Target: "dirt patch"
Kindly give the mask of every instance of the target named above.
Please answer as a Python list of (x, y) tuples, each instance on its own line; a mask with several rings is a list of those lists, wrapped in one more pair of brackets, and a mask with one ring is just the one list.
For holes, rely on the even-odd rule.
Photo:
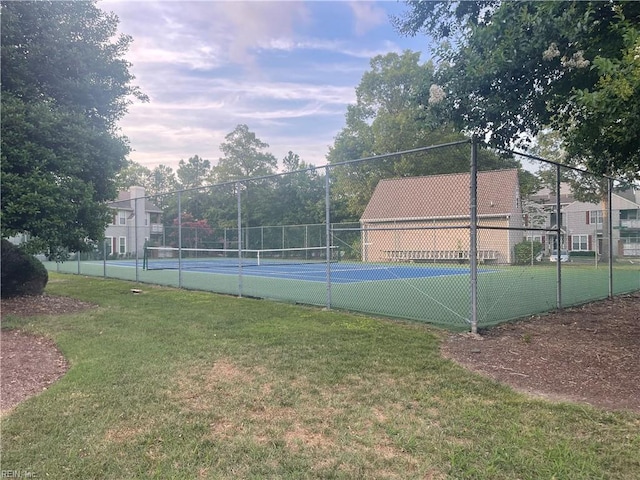
[(25, 399), (41, 392), (63, 375), (68, 369), (67, 362), (51, 340), (27, 334), (14, 329), (13, 331), (2, 331), (0, 338), (0, 412), (4, 413)]
[[(53, 342), (49, 339), (16, 330), (1, 330), (0, 338), (0, 413), (4, 414), (20, 402), (41, 392), (63, 375), (68, 369), (68, 364)], [(86, 310), (95, 306), (72, 298), (45, 295), (1, 299), (0, 308), (1, 315), (29, 316), (51, 314), (67, 314)]]
[(640, 411), (640, 303), (640, 291), (635, 293), (567, 309), (490, 329), (477, 336), (468, 333), (449, 335), (441, 346), (443, 355), (470, 369), (530, 394), (556, 400), (565, 400), (585, 403), (608, 409), (623, 409)]
[(53, 296), (44, 294), (36, 296), (24, 296), (5, 299), (2, 299), (0, 303), (0, 311), (2, 316), (9, 315), (15, 315), (25, 317), (39, 315), (57, 315), (73, 313), (83, 311), (95, 307), (95, 305), (72, 298), (59, 296)]
[[(581, 402), (608, 409), (626, 409), (640, 412), (640, 292), (589, 304), (496, 327), (477, 336), (466, 334), (452, 334), (447, 336), (442, 345), (443, 355), (475, 371), (530, 394), (551, 399)], [(68, 365), (51, 340), (15, 331), (2, 331), (0, 338), (0, 387), (1, 391), (0, 410), (5, 411), (30, 396), (40, 392), (64, 374)], [(94, 306), (71, 298), (44, 295), (1, 300), (2, 315), (13, 314), (19, 316), (74, 313)], [(226, 373), (226, 379), (238, 380), (237, 367), (217, 363), (217, 375)]]

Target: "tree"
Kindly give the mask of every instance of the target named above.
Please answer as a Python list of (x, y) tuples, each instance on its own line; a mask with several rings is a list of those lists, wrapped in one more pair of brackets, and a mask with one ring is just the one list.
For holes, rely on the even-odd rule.
[(148, 186), (149, 194), (160, 196), (167, 193), (173, 192), (178, 189), (178, 185), (175, 173), (174, 173), (172, 168), (164, 165), (160, 165), (151, 170), (151, 177)]
[(322, 223), (325, 219), (325, 177), (312, 165), (306, 163), (290, 150), (283, 161), (287, 173), (277, 178), (276, 188), (277, 196), (273, 204), (278, 206), (277, 213), (277, 223), (285, 225), (296, 225)]
[(247, 125), (240, 124), (230, 133), (226, 135), (225, 140), (220, 146), (220, 150), (224, 153), (224, 157), (220, 158), (218, 164), (213, 170), (213, 176), (216, 182), (223, 182), (232, 180), (273, 174), (277, 165), (277, 159), (270, 153), (262, 151), (270, 146), (256, 137), (255, 133), (251, 132)]
[[(420, 53), (406, 51), (401, 54), (391, 53), (374, 57), (371, 61), (371, 69), (364, 74), (356, 90), (356, 105), (348, 105), (345, 128), (337, 135), (327, 157), (330, 163), (334, 163), (456, 141), (464, 141), (466, 137), (446, 122), (439, 121), (433, 106), (429, 101), (434, 69), (431, 62), (420, 64)], [(448, 149), (390, 157), (376, 161), (343, 166), (332, 170), (333, 183), (332, 191), (340, 220), (358, 220), (380, 178), (427, 175), (469, 171), (470, 150), (467, 145), (459, 149)], [(517, 162), (484, 150), (480, 152), (479, 166), (483, 170), (518, 166)]]
[(106, 202), (116, 197), (115, 175), (124, 165), (129, 149), (127, 141), (118, 131), (116, 123), (126, 112), (131, 97), (145, 102), (146, 98), (131, 82), (134, 78), (129, 71), (130, 64), (123, 58), (131, 42), (130, 36), (116, 35), (117, 17), (97, 9), (94, 2), (9, 2), (0, 3), (2, 24), (1, 61), (2, 120), (1, 125), (2, 238), (24, 233), (30, 240), (24, 247), (32, 252), (45, 251), (53, 258), (65, 258), (64, 250), (81, 251), (91, 248), (91, 242), (100, 239), (110, 218)]
[(116, 187), (118, 191), (128, 190), (132, 186), (143, 186), (147, 190), (151, 180), (151, 170), (133, 161), (128, 161), (125, 167), (118, 172), (116, 176)]
[(595, 173), (636, 178), (640, 175), (640, 137), (636, 134), (640, 112), (640, 4), (636, 2), (565, 1), (561, 2), (426, 2), (410, 0), (408, 13), (393, 22), (401, 33), (413, 35), (424, 31), (441, 43), (438, 52), (440, 60), (433, 85), (440, 89), (442, 109), (457, 126), (489, 137), (492, 144), (503, 147), (519, 144), (526, 147), (529, 139), (545, 128), (550, 127), (560, 132), (566, 143), (569, 162), (587, 167)]
[(189, 189), (203, 186), (209, 177), (211, 169), (210, 161), (196, 155), (189, 158), (187, 162), (181, 159), (176, 173), (178, 178), (181, 189)]
[[(217, 239), (214, 238), (215, 232), (209, 225), (206, 219), (197, 220), (189, 213), (183, 213), (181, 219), (174, 218), (172, 223), (175, 228), (171, 231), (169, 235), (172, 245), (177, 247), (180, 239), (182, 248), (212, 248), (212, 244), (217, 245)], [(177, 226), (181, 225), (181, 235), (178, 234)]]

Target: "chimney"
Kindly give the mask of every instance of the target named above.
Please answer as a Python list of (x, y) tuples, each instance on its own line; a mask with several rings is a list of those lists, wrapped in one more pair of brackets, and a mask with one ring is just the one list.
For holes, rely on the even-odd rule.
[[(131, 186), (129, 190), (130, 194), (131, 209), (132, 208), (135, 212), (136, 203), (135, 199), (140, 198), (145, 196), (145, 188), (140, 186)], [(139, 200), (138, 203), (143, 202), (145, 201), (143, 200)]]

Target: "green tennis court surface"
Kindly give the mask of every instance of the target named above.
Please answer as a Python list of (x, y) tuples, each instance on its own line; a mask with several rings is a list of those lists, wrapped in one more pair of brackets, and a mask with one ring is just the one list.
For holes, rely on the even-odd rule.
[[(311, 305), (343, 309), (437, 324), (451, 329), (464, 330), (468, 328), (471, 308), (471, 280), (468, 266), (397, 264), (372, 264), (353, 262), (329, 263), (330, 282), (327, 282), (327, 264), (317, 264), (280, 266), (266, 265), (256, 267), (205, 269), (183, 270), (143, 270), (141, 260), (136, 270), (134, 261), (84, 261), (46, 264), (50, 270), (86, 275), (111, 277), (148, 283)], [(539, 266), (486, 266), (477, 279), (478, 320), (481, 327), (553, 310), (557, 307), (557, 282), (555, 265)], [(562, 267), (561, 296), (562, 306), (566, 307), (607, 297), (609, 285), (608, 269), (582, 265)], [(640, 289), (640, 270), (636, 264), (614, 267), (613, 284), (614, 295)]]

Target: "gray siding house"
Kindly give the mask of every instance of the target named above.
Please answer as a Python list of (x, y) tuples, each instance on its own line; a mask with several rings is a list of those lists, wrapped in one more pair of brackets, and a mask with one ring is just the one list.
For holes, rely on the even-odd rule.
[(113, 211), (112, 220), (105, 232), (105, 239), (108, 254), (118, 258), (135, 257), (138, 251), (138, 256), (142, 257), (145, 243), (163, 236), (162, 210), (145, 198), (145, 188), (138, 186), (133, 186), (127, 191), (121, 191), (116, 200), (107, 204)]

